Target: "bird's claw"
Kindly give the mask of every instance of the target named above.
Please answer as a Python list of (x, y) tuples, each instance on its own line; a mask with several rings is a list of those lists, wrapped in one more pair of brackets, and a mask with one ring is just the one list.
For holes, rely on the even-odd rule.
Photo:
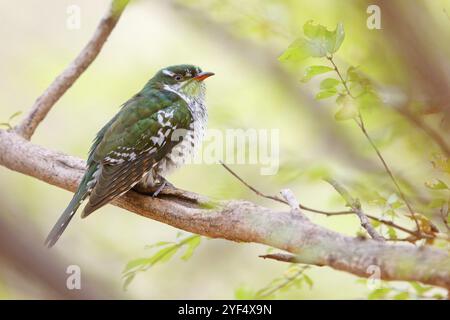
[(163, 189), (169, 187), (174, 188), (173, 184), (172, 184), (164, 178), (162, 177), (160, 177), (160, 179), (161, 183), (158, 186), (156, 190), (152, 195), (153, 198), (157, 197)]
[(164, 180), (158, 187), (154, 193), (152, 195), (153, 198), (156, 198), (162, 190), (166, 187), (167, 181)]

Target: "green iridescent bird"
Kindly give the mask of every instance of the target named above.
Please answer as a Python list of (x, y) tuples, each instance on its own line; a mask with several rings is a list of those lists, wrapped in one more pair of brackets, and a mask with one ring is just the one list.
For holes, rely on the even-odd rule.
[(160, 70), (154, 77), (150, 79), (141, 91), (124, 103), (120, 110), (98, 133), (89, 152), (86, 172), (73, 198), (47, 237), (45, 244), (49, 247), (53, 246), (59, 238), (83, 201), (89, 198), (81, 217), (85, 217), (128, 191), (141, 181), (147, 185), (157, 188), (154, 197), (163, 189), (167, 182), (164, 177), (172, 170), (182, 164), (193, 154), (203, 137), (207, 121), (207, 110), (204, 102), (205, 88), (203, 80), (214, 74), (210, 72), (204, 72), (194, 65), (176, 65)]

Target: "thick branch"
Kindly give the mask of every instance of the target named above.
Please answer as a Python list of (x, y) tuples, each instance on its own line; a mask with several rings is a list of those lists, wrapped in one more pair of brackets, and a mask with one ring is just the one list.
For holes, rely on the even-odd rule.
[[(209, 201), (206, 197), (180, 191), (178, 193), (162, 194), (160, 198), (154, 198), (132, 191), (114, 201), (113, 204), (141, 215), (187, 231), (214, 238), (220, 238), (240, 242), (252, 242), (264, 244), (287, 251), (295, 255), (297, 261), (302, 263), (327, 266), (363, 277), (368, 277), (367, 268), (372, 265), (380, 266), (382, 280), (395, 280), (418, 281), (425, 283), (450, 288), (450, 258), (447, 252), (428, 247), (417, 247), (406, 244), (387, 244), (368, 239), (364, 240), (343, 235), (314, 224), (300, 215), (294, 215), (290, 212), (281, 212), (272, 210), (247, 201), (237, 200), (215, 202)], [(84, 164), (82, 160), (37, 146), (11, 132), (0, 130), (0, 164), (12, 170), (34, 177), (51, 184), (71, 191), (75, 190), (83, 174)]]
[(52, 83), (36, 101), (29, 112), (23, 120), (14, 130), (26, 139), (30, 139), (37, 127), (53, 106), (61, 97), (65, 93), (96, 58), (119, 19), (123, 11), (129, 0), (114, 0), (111, 5), (108, 11), (99, 24), (94, 34), (91, 39), (78, 55)]

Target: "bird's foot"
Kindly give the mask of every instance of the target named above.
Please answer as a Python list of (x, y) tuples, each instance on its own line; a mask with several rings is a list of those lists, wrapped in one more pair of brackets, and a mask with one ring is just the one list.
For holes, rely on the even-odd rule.
[(164, 178), (160, 176), (159, 176), (153, 180), (151, 184), (148, 184), (147, 181), (142, 181), (132, 188), (137, 192), (143, 194), (149, 195), (153, 197), (157, 197), (164, 189), (176, 189), (176, 187)]
[(157, 185), (155, 186), (157, 187), (156, 191), (153, 192), (152, 196), (153, 198), (157, 197), (164, 188), (174, 188), (174, 185), (167, 181), (165, 178), (161, 177), (160, 178), (160, 183)]

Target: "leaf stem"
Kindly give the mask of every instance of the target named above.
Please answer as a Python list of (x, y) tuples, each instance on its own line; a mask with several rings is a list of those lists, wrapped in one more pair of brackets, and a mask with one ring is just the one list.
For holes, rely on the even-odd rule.
[(354, 99), (355, 98), (350, 91), (347, 84), (347, 80), (344, 79), (340, 71), (334, 61), (332, 56), (327, 56), (327, 58), (331, 63), (334, 69), (341, 81), (348, 95)]
[[(420, 225), (415, 215), (415, 213), (412, 207), (401, 188), (392, 172), (380, 151), (370, 136), (367, 131), (361, 114), (358, 109), (358, 116), (354, 119), (356, 124), (357, 124), (368, 141), (376, 153), (382, 164), (385, 170), (389, 176), (396, 188), (400, 196), (406, 205), (411, 216), (416, 225), (417, 230), (420, 235), (421, 232)], [(341, 81), (348, 95), (353, 99), (356, 99), (351, 93), (347, 85), (347, 81), (343, 77), (339, 69), (335, 63), (332, 56), (327, 56), (327, 58), (332, 64), (334, 69)]]

